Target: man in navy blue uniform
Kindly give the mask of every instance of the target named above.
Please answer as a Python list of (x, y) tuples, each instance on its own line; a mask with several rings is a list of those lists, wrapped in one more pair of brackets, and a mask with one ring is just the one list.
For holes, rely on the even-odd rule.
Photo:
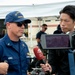
[[(5, 74), (10, 75), (27, 75), (27, 71), (30, 59), (29, 58), (29, 53), (28, 46), (24, 43), (26, 42), (21, 41), (20, 38), (24, 32), (25, 26), (29, 23), (31, 23), (31, 20), (24, 18), (24, 16), (18, 11), (15, 11), (11, 12), (8, 14), (7, 15), (4, 22), (4, 25), (6, 25), (7, 33), (1, 40), (0, 38), (0, 65), (1, 63), (0, 70), (0, 74), (4, 74), (5, 75)], [(4, 66), (6, 67), (3, 67)]]

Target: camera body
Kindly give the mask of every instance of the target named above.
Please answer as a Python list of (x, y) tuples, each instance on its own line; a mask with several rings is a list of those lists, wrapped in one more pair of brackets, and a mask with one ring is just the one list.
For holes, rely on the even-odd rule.
[(75, 31), (71, 33), (70, 36), (70, 41), (72, 49), (75, 49)]
[(71, 32), (73, 33), (65, 34), (42, 34), (41, 39), (41, 45), (43, 49), (75, 49), (75, 32)]

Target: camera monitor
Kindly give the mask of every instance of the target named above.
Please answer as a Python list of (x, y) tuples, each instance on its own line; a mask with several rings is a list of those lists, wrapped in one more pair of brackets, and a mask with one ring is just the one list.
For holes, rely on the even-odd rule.
[(70, 49), (70, 40), (68, 39), (70, 39), (68, 34), (55, 34), (51, 35), (43, 34), (41, 37), (41, 44), (43, 49)]

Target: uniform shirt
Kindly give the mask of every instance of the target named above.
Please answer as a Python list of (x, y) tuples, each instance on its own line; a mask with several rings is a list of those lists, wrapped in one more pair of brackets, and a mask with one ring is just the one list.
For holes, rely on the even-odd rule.
[(8, 71), (7, 75), (27, 75), (27, 72), (28, 66), (30, 62), (28, 61), (30, 61), (29, 56), (29, 51), (27, 46), (24, 42), (20, 40), (17, 42), (15, 42), (11, 41), (7, 34), (1, 39), (0, 40), (0, 62), (4, 62), (4, 61), (8, 63), (9, 65)]

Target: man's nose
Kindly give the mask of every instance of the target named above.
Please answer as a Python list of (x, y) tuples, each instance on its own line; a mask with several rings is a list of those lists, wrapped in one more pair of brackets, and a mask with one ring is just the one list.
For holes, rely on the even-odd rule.
[(25, 28), (25, 26), (26, 25), (22, 24), (22, 28)]

